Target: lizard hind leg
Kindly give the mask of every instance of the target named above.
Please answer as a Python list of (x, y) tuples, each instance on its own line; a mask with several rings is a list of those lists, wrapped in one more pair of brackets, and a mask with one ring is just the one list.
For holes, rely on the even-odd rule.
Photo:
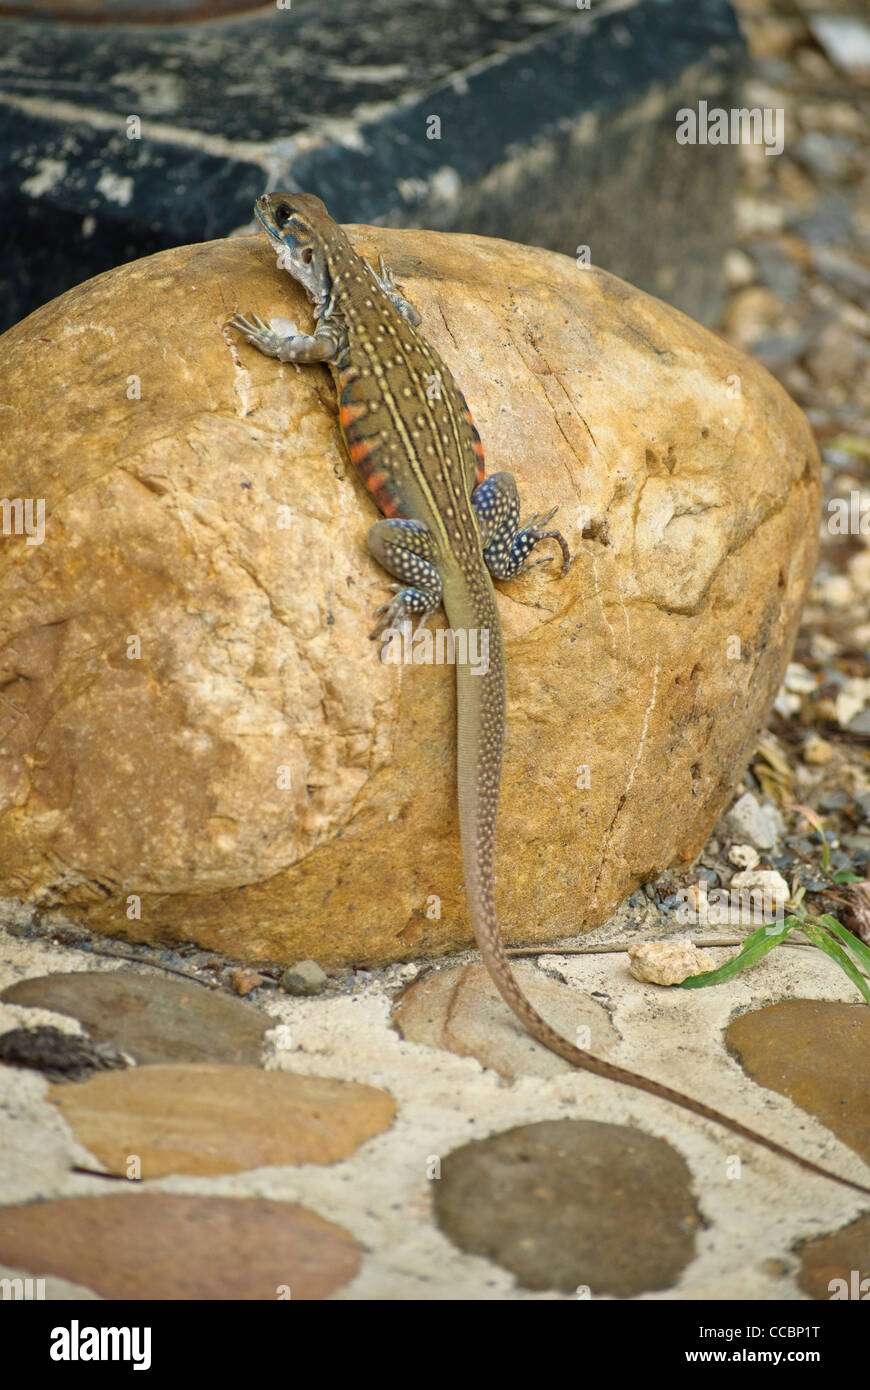
[(421, 324), (421, 316), (415, 307), (400, 294), (392, 274), (381, 255), (379, 259), (379, 273), (375, 271), (367, 260), (366, 263), (380, 289), (387, 295), (400, 315), (413, 326)]
[(572, 560), (568, 545), (559, 530), (545, 528), (557, 509), (553, 508), (543, 516), (535, 514), (521, 528), (519, 500), (514, 476), (503, 471), (486, 477), (473, 492), (471, 500), (477, 516), (483, 542), (483, 556), (490, 573), (497, 579), (510, 579), (537, 564), (549, 563), (553, 557), (549, 556), (530, 561), (528, 557), (539, 542), (547, 538), (556, 540), (562, 551), (562, 574), (566, 574)]
[(418, 628), (424, 625), (429, 616), (440, 606), (442, 598), (442, 584), (435, 561), (435, 546), (428, 528), (418, 521), (394, 518), (377, 521), (368, 532), (368, 545), (371, 553), (385, 569), (404, 583), (395, 586), (395, 596), (376, 611), (377, 623), (369, 637), (375, 641), (386, 629), (394, 629), (415, 617), (419, 618)]

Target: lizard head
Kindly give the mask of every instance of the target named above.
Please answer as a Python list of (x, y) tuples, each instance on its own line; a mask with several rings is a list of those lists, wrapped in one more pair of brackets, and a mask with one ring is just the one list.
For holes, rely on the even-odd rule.
[(313, 303), (322, 303), (328, 298), (331, 287), (331, 278), (326, 255), (329, 229), (336, 230), (323, 203), (312, 194), (284, 194), (275, 192), (263, 195), (256, 200), (255, 213), (273, 248), (278, 254), (280, 263), (306, 290)]

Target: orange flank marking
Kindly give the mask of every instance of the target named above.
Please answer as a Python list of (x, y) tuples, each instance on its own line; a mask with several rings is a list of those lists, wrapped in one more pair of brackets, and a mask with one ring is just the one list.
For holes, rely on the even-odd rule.
[(367, 407), (365, 403), (358, 403), (356, 404), (341, 404), (339, 412), (340, 425), (345, 429), (367, 414)]
[(374, 450), (375, 446), (372, 441), (363, 439), (355, 442), (349, 445), (349, 454), (351, 459), (354, 464), (358, 465), (362, 464), (365, 460)]
[(483, 482), (486, 476), (485, 469), (482, 465), (477, 468), (476, 475), (476, 484), (479, 485)]
[(371, 473), (365, 480), (365, 486), (370, 492), (375, 493), (381, 488), (387, 480), (387, 474), (381, 471)]

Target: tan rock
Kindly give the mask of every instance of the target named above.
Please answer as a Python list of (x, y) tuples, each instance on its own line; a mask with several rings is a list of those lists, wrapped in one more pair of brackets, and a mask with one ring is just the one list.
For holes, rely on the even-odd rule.
[(683, 941), (662, 940), (636, 944), (628, 948), (630, 974), (639, 981), (667, 985), (679, 984), (688, 977), (712, 970), (716, 966), (713, 958), (706, 952), (700, 950), (689, 940)]
[(332, 1079), (238, 1066), (197, 1064), (145, 1066), (123, 1074), (120, 1086), (105, 1086), (106, 1073), (80, 1085), (52, 1085), (48, 1098), (60, 1108), (78, 1139), (113, 1173), (129, 1177), (131, 1156), (139, 1160), (139, 1177), (146, 1179), (177, 1173), (211, 1176), (259, 1167), (295, 1164), (332, 1164), (353, 1154), (362, 1143), (391, 1126), (395, 1113), (395, 1100), (382, 1089)]
[(756, 1083), (786, 1096), (813, 1115), (870, 1163), (870, 1102), (866, 1080), (870, 1071), (870, 1013), (863, 1004), (798, 998), (787, 1000), (735, 1018), (726, 1031), (727, 1047), (747, 1073)]
[(129, 1191), (107, 1195), (63, 1198), (0, 1208), (0, 1261), (18, 1270), (59, 1277), (95, 1291), (107, 1300), (144, 1301), (322, 1300), (356, 1276), (364, 1252), (348, 1231), (305, 1207), (283, 1200)]
[[(184, 939), (254, 960), (372, 963), (448, 950), (470, 942), (456, 816), (452, 671), (440, 667), (380, 665), (366, 635), (388, 581), (366, 552), (365, 533), (377, 514), (341, 450), (334, 392), (325, 370), (279, 366), (236, 342), (224, 322), (234, 309), (311, 321), (304, 297), (258, 238), (181, 247), (108, 272), (44, 307), (0, 338), (0, 497), (46, 499), (44, 543), (7, 536), (0, 561), (0, 893), (62, 908), (97, 929), (140, 939)], [(790, 651), (817, 544), (820, 465), (806, 421), (766, 371), (682, 315), (612, 277), (550, 252), (469, 236), (356, 228), (352, 239), (371, 258), (381, 248), (470, 401), (492, 469), (516, 473), (525, 515), (554, 505), (578, 559), (563, 581), (541, 569), (498, 588), (508, 656), (508, 730), (497, 856), (501, 910), (508, 939), (550, 941), (603, 920), (634, 885), (697, 854), (747, 760)]]

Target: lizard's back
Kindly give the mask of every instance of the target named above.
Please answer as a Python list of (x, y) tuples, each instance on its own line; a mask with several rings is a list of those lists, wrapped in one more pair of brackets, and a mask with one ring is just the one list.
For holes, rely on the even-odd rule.
[(351, 458), (381, 512), (388, 517), (414, 518), (426, 524), (439, 542), (440, 552), (468, 548), (480, 553), (480, 543), (469, 499), (475, 485), (483, 476), (482, 447), (465, 400), (439, 354), (416, 331), (381, 290), (369, 266), (353, 250), (343, 232), (334, 225), (326, 248), (333, 279), (335, 312), (343, 318), (346, 334), (342, 353), (331, 366), (337, 381), (340, 423)]

